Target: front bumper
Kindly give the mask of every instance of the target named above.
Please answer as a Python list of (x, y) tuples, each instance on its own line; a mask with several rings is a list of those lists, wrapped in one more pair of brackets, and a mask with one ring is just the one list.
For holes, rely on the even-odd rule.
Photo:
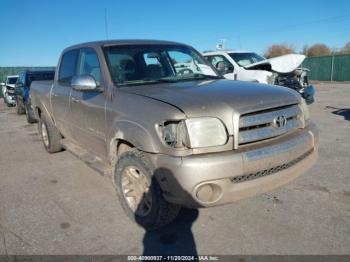
[(16, 97), (15, 95), (6, 93), (4, 97), (6, 103), (10, 105), (16, 105)]
[(237, 150), (227, 152), (198, 155), (187, 157), (173, 157), (165, 155), (151, 154), (149, 155), (156, 169), (154, 174), (162, 189), (164, 197), (170, 202), (189, 207), (208, 207), (232, 202), (277, 188), (291, 181), (313, 166), (317, 159), (318, 153), (318, 131), (315, 125), (310, 122), (305, 128), (277, 138), (247, 146), (243, 146)]
[(301, 95), (305, 100), (307, 104), (312, 104), (314, 102), (314, 98), (315, 90), (313, 86), (311, 85), (308, 86), (300, 90), (300, 93)]

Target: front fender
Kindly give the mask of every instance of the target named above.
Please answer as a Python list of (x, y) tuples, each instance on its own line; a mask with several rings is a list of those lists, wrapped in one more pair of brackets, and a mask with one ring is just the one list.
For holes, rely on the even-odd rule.
[(153, 134), (149, 132), (146, 128), (135, 122), (128, 120), (119, 120), (114, 122), (108, 136), (108, 140), (110, 141), (109, 146), (109, 151), (111, 157), (116, 155), (116, 149), (118, 141), (122, 140), (126, 141), (131, 144), (138, 149), (142, 151), (153, 153), (159, 152), (159, 148), (155, 142), (155, 139), (159, 139), (157, 136), (155, 129)]

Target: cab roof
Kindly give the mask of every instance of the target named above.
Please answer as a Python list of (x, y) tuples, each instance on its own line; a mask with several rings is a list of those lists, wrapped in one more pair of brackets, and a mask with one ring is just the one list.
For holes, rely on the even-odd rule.
[(65, 49), (65, 50), (77, 48), (88, 47), (104, 47), (108, 46), (125, 45), (186, 45), (181, 43), (169, 41), (159, 40), (150, 40), (144, 39), (146, 40), (138, 39), (126, 39), (122, 40), (107, 40), (88, 42), (82, 43), (71, 46)]

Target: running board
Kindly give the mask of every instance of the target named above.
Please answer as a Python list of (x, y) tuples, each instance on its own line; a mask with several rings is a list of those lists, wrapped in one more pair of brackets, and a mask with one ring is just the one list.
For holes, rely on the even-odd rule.
[(61, 141), (61, 145), (62, 145), (64, 149), (68, 151), (78, 158), (84, 162), (90, 167), (104, 176), (111, 176), (112, 174), (112, 168), (104, 161), (98, 157), (95, 156), (89, 152), (68, 139), (62, 139)]

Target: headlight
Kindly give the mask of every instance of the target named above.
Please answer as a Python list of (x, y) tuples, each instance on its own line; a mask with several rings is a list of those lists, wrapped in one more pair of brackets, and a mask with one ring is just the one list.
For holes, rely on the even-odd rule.
[(310, 117), (310, 115), (308, 107), (304, 99), (301, 99), (301, 109), (303, 113), (304, 119), (305, 121), (309, 119)]
[(177, 123), (171, 122), (166, 123), (163, 128), (162, 137), (166, 144), (172, 147), (179, 148), (183, 147), (192, 148), (200, 148), (205, 147), (218, 146), (226, 144), (228, 138), (225, 126), (219, 119), (210, 117), (204, 117), (202, 118), (195, 118), (183, 120)]

